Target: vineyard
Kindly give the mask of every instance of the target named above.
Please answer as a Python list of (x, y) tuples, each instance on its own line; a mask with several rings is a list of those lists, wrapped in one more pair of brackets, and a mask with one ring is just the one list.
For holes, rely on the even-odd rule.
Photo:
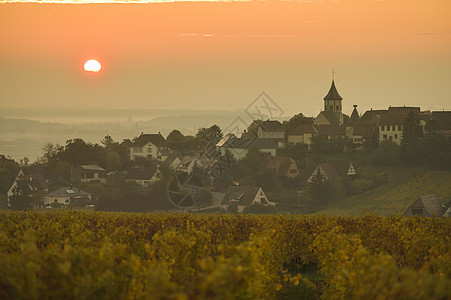
[[(162, 214), (135, 214), (64, 211), (60, 212), (0, 212), (0, 299), (320, 299), (451, 299), (451, 220), (443, 218), (394, 217), (381, 217), (366, 215), (360, 217), (215, 215)], [(315, 270), (313, 275), (306, 270)]]
[[(411, 169), (413, 170), (405, 170), (406, 174), (399, 174), (396, 172), (389, 180), (390, 183), (379, 188), (370, 190), (363, 194), (360, 194), (329, 204), (327, 208), (320, 212), (329, 215), (357, 215), (365, 211), (376, 215), (389, 216), (396, 214), (403, 214), (408, 207), (412, 204), (412, 200), (424, 195), (434, 194), (440, 199), (443, 204), (451, 203), (451, 172), (445, 171), (428, 171), (423, 173), (419, 170)], [(417, 172), (421, 174), (414, 174)]]

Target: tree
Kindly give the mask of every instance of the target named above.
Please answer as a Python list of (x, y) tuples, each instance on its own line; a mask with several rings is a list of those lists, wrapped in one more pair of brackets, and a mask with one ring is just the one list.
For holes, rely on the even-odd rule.
[(401, 146), (404, 152), (407, 149), (414, 149), (417, 145), (420, 140), (424, 138), (423, 130), (422, 125), (421, 127), (419, 116), (410, 111), (404, 123), (402, 131)]
[(197, 149), (201, 149), (205, 147), (210, 144), (215, 145), (223, 136), (222, 132), (219, 126), (215, 124), (208, 128), (200, 128), (197, 133), (195, 137), (195, 145)]
[(115, 143), (111, 136), (110, 135), (106, 135), (103, 140), (101, 140), (102, 145), (103, 145), (106, 150), (111, 150), (111, 149)]
[(166, 138), (167, 142), (172, 143), (179, 143), (184, 142), (184, 135), (178, 130), (172, 130)]
[(269, 205), (264, 205), (259, 203), (255, 203), (251, 205), (244, 208), (243, 211), (244, 214), (273, 214), (277, 213), (277, 209), (273, 206)]
[(31, 197), (25, 194), (21, 188), (16, 186), (13, 190), (13, 194), (10, 198), (9, 200), (10, 208), (16, 210), (26, 210), (32, 207), (32, 203), (33, 204), (35, 200)]
[(308, 124), (312, 123), (312, 119), (304, 116), (302, 113), (301, 113), (294, 115), (290, 120), (282, 122), (286, 128), (286, 132), (288, 133), (290, 132), (300, 124)]

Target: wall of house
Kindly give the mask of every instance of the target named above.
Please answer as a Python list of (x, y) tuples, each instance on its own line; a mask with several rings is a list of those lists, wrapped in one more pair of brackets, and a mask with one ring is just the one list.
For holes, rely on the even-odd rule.
[(400, 145), (402, 136), (402, 125), (379, 125), (379, 142), (385, 141), (386, 140), (390, 140), (394, 142), (399, 145)]
[(51, 204), (55, 203), (67, 205), (70, 204), (70, 197), (45, 197), (44, 202), (44, 204)]
[(158, 156), (158, 152), (160, 149), (155, 145), (150, 142), (148, 143), (142, 147), (131, 147), (130, 150), (130, 159), (133, 160), (137, 157), (151, 158), (156, 159)]
[(289, 143), (295, 144), (304, 143), (304, 136), (302, 135), (288, 135), (288, 143), (291, 144)]
[(261, 127), (258, 127), (257, 132), (257, 137), (260, 138), (285, 138), (285, 132), (268, 132), (264, 131)]

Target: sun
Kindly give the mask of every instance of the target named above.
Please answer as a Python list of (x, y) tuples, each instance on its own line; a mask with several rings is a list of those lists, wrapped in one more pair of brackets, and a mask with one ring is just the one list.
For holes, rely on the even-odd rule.
[(84, 70), (88, 72), (99, 72), (101, 69), (101, 65), (98, 61), (94, 59), (89, 59), (91, 60), (86, 61), (84, 65)]

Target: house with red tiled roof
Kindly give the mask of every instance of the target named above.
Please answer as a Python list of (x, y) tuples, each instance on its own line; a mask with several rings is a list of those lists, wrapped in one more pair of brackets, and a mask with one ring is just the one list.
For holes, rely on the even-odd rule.
[(293, 178), (299, 175), (299, 170), (295, 161), (290, 157), (284, 157), (277, 156), (273, 157), (266, 157), (261, 163), (258, 172), (260, 174), (264, 173), (266, 170), (270, 170), (274, 172), (278, 177)]

